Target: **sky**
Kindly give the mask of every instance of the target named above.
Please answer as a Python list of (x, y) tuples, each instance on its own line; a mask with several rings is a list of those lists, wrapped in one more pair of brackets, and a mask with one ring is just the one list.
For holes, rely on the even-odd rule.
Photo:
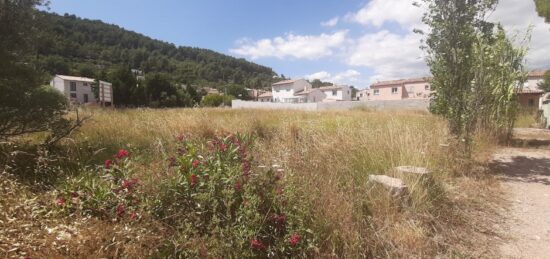
[[(101, 20), (161, 40), (173, 43), (179, 46), (190, 46), (210, 49), (273, 68), (275, 72), (293, 78), (317, 79), (364, 88), (375, 81), (428, 76), (429, 71), (424, 61), (424, 56), (419, 47), (421, 36), (413, 33), (413, 29), (426, 29), (421, 20), (423, 9), (412, 5), (414, 0), (257, 0), (164, 0), (160, 1), (100, 0), (51, 0), (50, 11), (61, 14), (68, 13), (84, 18)], [(489, 20), (502, 23), (510, 35), (524, 36), (525, 31), (531, 27), (532, 32), (527, 60), (528, 69), (550, 68), (550, 25), (536, 14), (534, 0), (501, 0), (496, 10), (489, 14)]]

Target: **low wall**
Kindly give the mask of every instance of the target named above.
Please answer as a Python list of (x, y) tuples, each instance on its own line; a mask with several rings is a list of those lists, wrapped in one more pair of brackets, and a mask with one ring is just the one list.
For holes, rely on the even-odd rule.
[(232, 102), (232, 109), (278, 109), (297, 110), (312, 111), (335, 110), (346, 110), (364, 107), (369, 109), (382, 110), (428, 110), (429, 104), (429, 100), (419, 99), (407, 99), (403, 100), (379, 101), (344, 101), (330, 102), (308, 103), (283, 103), (261, 102), (234, 100)]

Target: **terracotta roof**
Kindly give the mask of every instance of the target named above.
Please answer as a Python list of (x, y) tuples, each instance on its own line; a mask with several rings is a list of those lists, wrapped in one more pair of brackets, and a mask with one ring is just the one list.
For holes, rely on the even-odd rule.
[(420, 83), (427, 82), (432, 79), (430, 78), (432, 77), (423, 77), (421, 78), (403, 79), (397, 80), (381, 81), (373, 84), (369, 87), (381, 87), (388, 86), (401, 85), (409, 83)]
[(83, 77), (70, 76), (62, 75), (56, 75), (56, 77), (58, 77), (64, 80), (73, 81), (87, 82), (91, 83), (95, 82), (95, 79)]
[(272, 94), (272, 92), (266, 92), (258, 96), (258, 98), (270, 97), (274, 96)]
[(277, 82), (271, 85), (273, 86), (282, 85), (291, 84), (299, 80), (282, 80), (284, 81)]
[(528, 76), (531, 77), (543, 77), (545, 73), (545, 72), (550, 71), (550, 70), (545, 70), (541, 69), (539, 70), (533, 70), (528, 73)]

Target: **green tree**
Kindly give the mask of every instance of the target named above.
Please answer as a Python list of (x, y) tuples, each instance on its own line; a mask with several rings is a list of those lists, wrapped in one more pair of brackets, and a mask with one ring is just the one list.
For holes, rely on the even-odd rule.
[(550, 1), (546, 0), (534, 0), (536, 5), (537, 13), (538, 11), (539, 16), (543, 17), (547, 23), (550, 23)]
[(227, 95), (211, 94), (205, 95), (201, 102), (201, 106), (206, 107), (220, 107), (223, 103), (226, 107), (231, 105), (231, 100), (235, 99), (234, 98), (233, 96)]
[(35, 49), (33, 45), (36, 25), (33, 16), (36, 7), (43, 3), (38, 0), (5, 0), (0, 2), (0, 134), (0, 138), (7, 138), (18, 135), (35, 132), (48, 131), (68, 122), (64, 117), (66, 108), (66, 99), (60, 93), (48, 86), (41, 86), (46, 79), (34, 68)]
[(109, 82), (113, 84), (113, 94), (116, 105), (128, 106), (129, 105), (140, 105), (134, 101), (132, 94), (136, 92), (137, 80), (134, 75), (131, 71), (129, 67), (125, 66), (118, 66), (109, 73), (107, 77)]
[[(472, 136), (480, 120), (503, 120), (507, 121), (506, 125), (513, 125), (513, 111), (514, 87), (516, 82), (521, 79), (523, 56), (525, 52), (513, 48), (503, 31), (499, 29), (495, 36), (495, 25), (484, 20), (488, 11), (494, 10), (497, 0), (423, 0), (429, 9), (422, 19), (430, 28), (430, 32), (427, 36), (423, 47), (427, 53), (427, 63), (433, 76), (432, 85), (435, 92), (431, 105), (432, 112), (439, 114), (448, 119), (450, 132), (464, 143), (466, 155), (470, 154)], [(486, 60), (492, 59), (491, 55), (496, 55), (501, 60)], [(498, 75), (500, 73), (509, 73), (509, 76)], [(502, 101), (502, 105), (498, 105), (498, 101)], [(484, 116), (491, 113), (493, 116)]]
[(544, 73), (543, 81), (538, 84), (539, 87), (546, 92), (550, 92), (550, 70), (549, 70)]

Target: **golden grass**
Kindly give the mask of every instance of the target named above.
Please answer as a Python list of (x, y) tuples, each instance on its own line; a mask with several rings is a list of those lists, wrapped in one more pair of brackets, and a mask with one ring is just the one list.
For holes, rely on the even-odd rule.
[[(462, 163), (456, 159), (457, 152), (447, 133), (445, 121), (428, 113), (405, 111), (379, 112), (358, 110), (334, 112), (311, 112), (211, 109), (142, 109), (112, 110), (90, 109), (85, 112), (93, 114), (93, 118), (71, 138), (61, 143), (71, 158), (83, 164), (99, 163), (120, 148), (130, 149), (141, 161), (139, 176), (144, 182), (145, 188), (154, 191), (159, 180), (163, 177), (163, 163), (174, 146), (174, 136), (183, 133), (193, 138), (206, 138), (221, 132), (233, 132), (252, 133), (258, 136), (255, 152), (256, 159), (267, 165), (280, 164), (286, 169), (289, 180), (299, 187), (298, 191), (311, 209), (311, 217), (316, 226), (314, 230), (321, 238), (317, 252), (318, 256), (351, 258), (364, 257), (432, 257), (439, 254), (445, 256), (468, 253), (468, 249), (459, 246), (471, 229), (462, 223), (465, 216), (454, 210), (454, 206), (467, 207), (469, 203), (457, 193), (477, 193), (482, 183), (489, 192), (491, 184), (484, 182), (476, 184), (477, 179), (457, 181), (455, 177), (468, 175), (468, 163)], [(411, 190), (411, 202), (403, 208), (392, 203), (381, 191), (369, 192), (367, 181), (369, 174), (388, 174), (391, 168), (401, 165), (409, 165), (426, 167), (434, 171), (433, 179), (425, 184), (405, 179)], [(476, 149), (478, 153), (488, 149), (492, 140), (483, 138)], [(457, 186), (464, 181), (468, 183), (465, 189), (458, 191)]]

